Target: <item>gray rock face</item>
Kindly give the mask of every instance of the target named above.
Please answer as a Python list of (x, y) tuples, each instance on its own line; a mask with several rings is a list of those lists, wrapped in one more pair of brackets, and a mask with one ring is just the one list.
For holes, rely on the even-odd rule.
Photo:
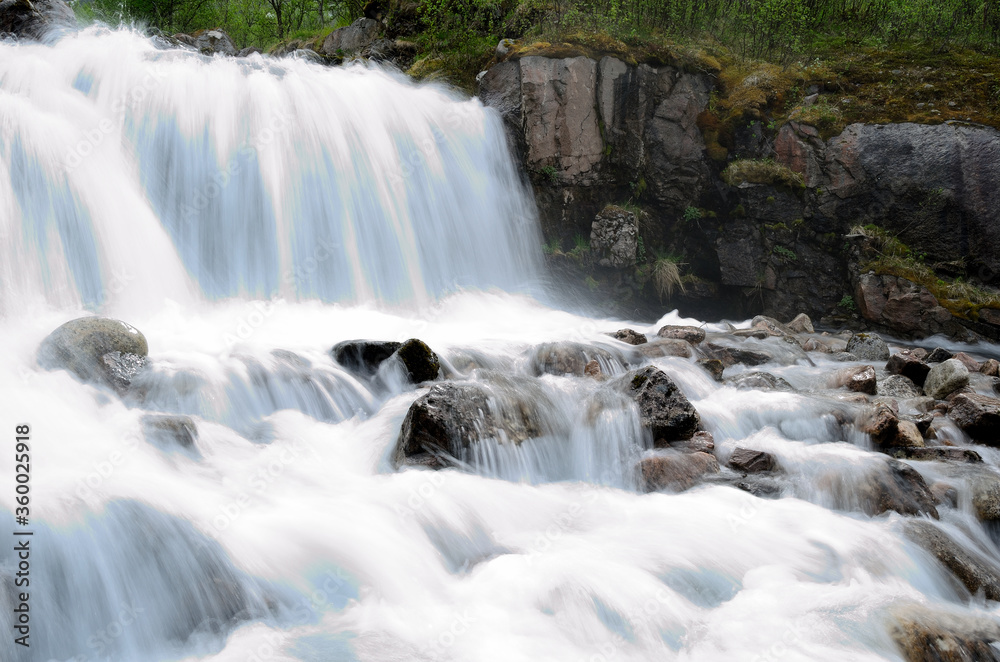
[(1000, 445), (1000, 399), (976, 394), (960, 393), (952, 399), (948, 414), (964, 432), (970, 435), (975, 441), (993, 446)]
[(105, 384), (120, 390), (128, 386), (135, 374), (145, 366), (148, 346), (143, 334), (130, 325), (122, 321), (98, 317), (88, 317), (70, 321), (53, 331), (41, 344), (38, 351), (38, 364), (49, 370), (66, 369), (81, 379)]
[(924, 385), (924, 391), (927, 396), (937, 399), (941, 399), (955, 391), (969, 384), (969, 371), (959, 360), (949, 359), (934, 365), (928, 373)]
[(890, 353), (888, 347), (885, 342), (881, 337), (874, 333), (859, 333), (853, 335), (848, 341), (846, 349), (847, 352), (855, 355), (858, 359), (866, 361), (884, 361), (890, 359)]
[(220, 30), (207, 30), (196, 36), (194, 46), (201, 52), (205, 54), (214, 54), (216, 53), (231, 56), (235, 56), (240, 53), (236, 48), (231, 39), (226, 33)]
[(327, 56), (353, 55), (372, 43), (378, 36), (380, 25), (379, 21), (362, 16), (349, 26), (335, 30), (326, 37), (320, 49), (320, 53)]
[(638, 405), (642, 426), (651, 431), (655, 447), (669, 446), (670, 442), (691, 439), (700, 424), (700, 417), (695, 409), (673, 381), (665, 372), (653, 366), (649, 366), (629, 373), (614, 382), (613, 386), (630, 398)]
[(77, 23), (74, 13), (63, 0), (3, 0), (0, 4), (0, 33), (10, 33), (22, 38), (41, 40), (51, 32), (59, 32), (75, 28)]
[(634, 267), (636, 263), (638, 243), (638, 223), (635, 213), (616, 206), (608, 206), (598, 214), (592, 225), (590, 239), (590, 247), (596, 256), (601, 266), (620, 269)]
[(887, 275), (861, 274), (855, 289), (855, 297), (859, 310), (864, 318), (890, 328), (893, 332), (905, 337), (923, 337), (937, 333), (955, 335), (965, 333), (948, 310), (939, 305), (936, 299), (927, 289), (904, 278)]

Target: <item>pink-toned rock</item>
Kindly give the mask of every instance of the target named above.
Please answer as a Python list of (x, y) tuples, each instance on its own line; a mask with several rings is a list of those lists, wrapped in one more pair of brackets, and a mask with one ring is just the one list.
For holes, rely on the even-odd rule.
[(1000, 363), (995, 359), (988, 359), (981, 364), (980, 371), (981, 373), (986, 375), (995, 377), (1000, 376)]
[(960, 361), (967, 368), (969, 372), (979, 372), (981, 369), (981, 364), (965, 352), (958, 352), (951, 357)]
[(685, 490), (695, 485), (702, 476), (719, 473), (719, 464), (714, 455), (702, 452), (686, 453), (675, 451), (661, 451), (660, 453), (643, 458), (640, 462), (640, 471), (647, 491), (667, 490), (680, 491)]

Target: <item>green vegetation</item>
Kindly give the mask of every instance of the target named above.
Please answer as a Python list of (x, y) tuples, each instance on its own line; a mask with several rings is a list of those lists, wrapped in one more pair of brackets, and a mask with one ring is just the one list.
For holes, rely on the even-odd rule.
[(914, 252), (894, 235), (886, 230), (874, 225), (854, 226), (848, 236), (866, 237), (869, 248), (868, 259), (861, 264), (862, 271), (873, 271), (878, 275), (890, 275), (900, 277), (925, 287), (938, 301), (940, 305), (959, 318), (977, 320), (981, 308), (1000, 308), (1000, 293), (983, 289), (965, 281), (961, 278), (949, 280), (939, 277), (931, 267), (924, 262), (925, 256)]
[(857, 307), (854, 298), (850, 294), (845, 294), (839, 302), (838, 305), (839, 307), (851, 312), (857, 312)]
[(726, 183), (732, 186), (736, 186), (745, 183), (774, 185), (797, 189), (804, 188), (804, 181), (803, 176), (780, 164), (771, 159), (761, 160), (739, 160), (731, 162), (723, 172), (721, 176)]
[(702, 218), (702, 211), (698, 208), (690, 206), (684, 210), (683, 215), (683, 220), (688, 222), (696, 220)]
[(775, 246), (772, 252), (778, 256), (787, 260), (796, 261), (797, 259), (797, 254), (793, 251), (785, 247), (781, 246)]
[(685, 292), (685, 285), (680, 272), (680, 268), (683, 264), (676, 256), (663, 256), (657, 258), (653, 264), (651, 274), (653, 286), (659, 298), (669, 300), (676, 291)]

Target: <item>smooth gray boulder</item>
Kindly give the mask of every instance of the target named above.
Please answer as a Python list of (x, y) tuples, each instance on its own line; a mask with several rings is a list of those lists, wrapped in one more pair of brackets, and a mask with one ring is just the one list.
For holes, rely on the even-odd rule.
[(924, 385), (924, 393), (928, 396), (937, 399), (942, 399), (954, 392), (968, 385), (970, 379), (968, 370), (962, 362), (956, 359), (950, 359), (934, 365), (928, 373)]
[(59, 327), (43, 340), (39, 348), (37, 358), (39, 365), (48, 370), (65, 369), (84, 381), (100, 383), (111, 386), (120, 391), (128, 386), (134, 376), (147, 365), (148, 344), (143, 334), (134, 327), (122, 321), (100, 317), (87, 317), (69, 321)]
[(846, 351), (856, 356), (858, 359), (866, 361), (884, 361), (890, 358), (889, 348), (883, 339), (878, 335), (874, 333), (856, 333), (847, 341)]

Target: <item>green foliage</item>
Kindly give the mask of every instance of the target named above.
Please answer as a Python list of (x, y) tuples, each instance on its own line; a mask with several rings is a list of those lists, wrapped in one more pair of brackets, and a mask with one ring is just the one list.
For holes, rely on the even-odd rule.
[(797, 259), (797, 254), (793, 251), (785, 247), (781, 246), (775, 246), (772, 252), (778, 256), (787, 260), (796, 261)]
[(857, 307), (854, 298), (850, 294), (845, 294), (837, 305), (842, 308), (851, 312), (857, 311)]
[(548, 165), (550, 166), (545, 166), (539, 169), (540, 174), (547, 178), (549, 182), (555, 183), (558, 178), (558, 172), (554, 166)]
[(753, 160), (745, 159), (731, 162), (721, 175), (724, 181), (731, 186), (738, 186), (745, 183), (785, 186), (791, 188), (804, 188), (804, 177), (771, 159)]
[(647, 257), (645, 245), (643, 237), (640, 235), (637, 239), (637, 262), (641, 264), (646, 262), (646, 257)]
[(561, 253), (561, 243), (558, 238), (553, 238), (548, 242), (543, 245), (543, 252), (548, 255), (557, 255)]
[(683, 217), (684, 220), (690, 222), (701, 218), (702, 214), (701, 210), (693, 206), (689, 206), (684, 210)]

